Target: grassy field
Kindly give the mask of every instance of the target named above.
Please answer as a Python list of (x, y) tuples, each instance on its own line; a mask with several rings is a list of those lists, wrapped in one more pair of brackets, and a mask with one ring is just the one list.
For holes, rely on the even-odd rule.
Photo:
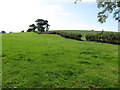
[(118, 86), (118, 45), (107, 44), (91, 42), (84, 41), (80, 41), (68, 39), (62, 37), (57, 35), (47, 34), (38, 34), (30, 32), (28, 33), (13, 33), (3, 34), (3, 38), (2, 45), (3, 45), (2, 52), (2, 64), (3, 70), (2, 77), (3, 83), (2, 81), (3, 88), (9, 88), (7, 87), (16, 88), (117, 88)]

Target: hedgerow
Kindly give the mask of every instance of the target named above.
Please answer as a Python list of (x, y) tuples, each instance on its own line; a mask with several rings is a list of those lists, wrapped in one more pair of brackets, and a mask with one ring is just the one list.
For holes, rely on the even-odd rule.
[(120, 33), (118, 32), (114, 33), (116, 32), (105, 32), (103, 33), (89, 34), (88, 34), (85, 36), (87, 41), (93, 41), (107, 43), (116, 44), (120, 45)]
[(49, 31), (47, 32), (39, 32), (39, 34), (56, 34), (61, 36), (67, 38), (78, 40), (82, 41), (81, 37), (83, 36), (81, 34), (73, 33), (69, 33), (56, 31), (51, 32), (53, 31)]

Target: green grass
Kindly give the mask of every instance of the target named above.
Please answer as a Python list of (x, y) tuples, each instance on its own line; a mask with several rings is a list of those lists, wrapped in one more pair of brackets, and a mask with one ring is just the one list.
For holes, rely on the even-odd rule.
[(3, 34), (3, 47), (2, 52), (3, 52), (2, 56), (3, 72), (2, 76), (3, 82), (3, 88), (9, 88), (7, 87), (16, 88), (117, 88), (118, 86), (118, 45), (107, 44), (91, 42), (84, 41), (80, 41), (68, 39), (62, 37), (57, 35), (47, 34), (25, 33), (10, 33), (8, 34)]

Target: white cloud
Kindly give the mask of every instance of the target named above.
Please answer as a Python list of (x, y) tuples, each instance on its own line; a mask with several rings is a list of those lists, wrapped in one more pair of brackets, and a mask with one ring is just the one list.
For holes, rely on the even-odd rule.
[(67, 16), (71, 16), (72, 14), (68, 12), (64, 12), (66, 13), (63, 13), (63, 15)]
[(52, 5), (48, 8), (51, 8), (53, 10), (62, 11), (62, 7), (58, 4), (54, 4), (56, 5)]
[(30, 24), (34, 18), (35, 14), (35, 11), (36, 7), (31, 7), (32, 5), (34, 6), (35, 4), (36, 3), (32, 0), (1, 0), (0, 5), (0, 12), (1, 10), (0, 19), (0, 30), (10, 31), (14, 31), (23, 29), (27, 27), (27, 23), (28, 25), (30, 21)]

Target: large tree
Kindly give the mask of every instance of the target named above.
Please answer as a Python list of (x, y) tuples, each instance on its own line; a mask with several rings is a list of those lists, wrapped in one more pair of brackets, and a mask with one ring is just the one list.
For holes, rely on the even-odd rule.
[[(103, 9), (99, 12), (98, 13), (98, 20), (101, 24), (102, 23), (106, 22), (106, 20), (110, 14), (113, 14), (113, 17), (116, 21), (117, 19), (119, 23), (120, 21), (120, 0), (109, 0), (109, 2), (105, 2), (108, 0), (104, 1), (106, 0), (97, 0), (97, 6), (98, 8), (102, 8)], [(77, 3), (77, 1), (82, 1), (80, 0), (75, 0), (75, 3)], [(84, 1), (85, 0), (83, 0), (83, 1)]]
[(39, 31), (43, 32), (44, 31), (48, 31), (49, 30), (49, 26), (51, 25), (49, 25), (47, 20), (39, 19), (38, 19), (34, 22), (36, 22), (36, 24), (32, 24), (28, 26), (31, 27), (26, 31), (28, 32), (35, 31), (37, 29)]
[(40, 30), (41, 32), (45, 31), (45, 28), (47, 32), (48, 30), (50, 25), (49, 25), (47, 20), (39, 19), (38, 19), (34, 22), (36, 22), (36, 26), (39, 32)]

